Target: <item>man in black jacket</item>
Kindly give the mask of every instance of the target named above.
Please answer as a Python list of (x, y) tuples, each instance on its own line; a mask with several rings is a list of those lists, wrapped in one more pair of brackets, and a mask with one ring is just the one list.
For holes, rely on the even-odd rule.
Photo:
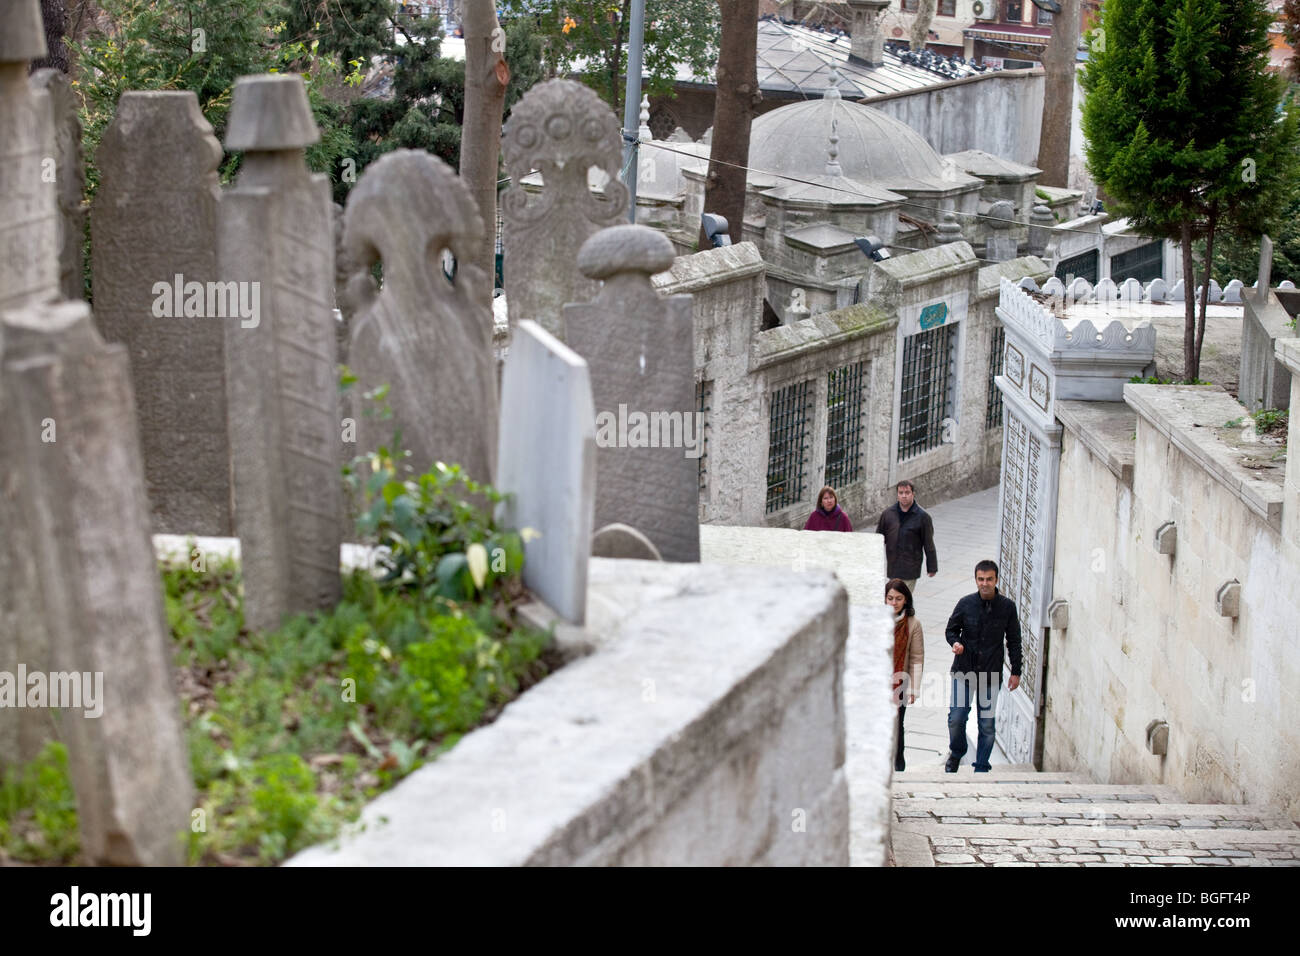
[(1014, 691), (1019, 683), (1022, 662), (1020, 626), (1015, 602), (997, 591), (998, 567), (992, 560), (982, 560), (975, 567), (976, 592), (959, 600), (946, 626), (946, 639), (955, 654), (952, 668), (952, 703), (949, 716), (950, 753), (945, 766), (946, 772), (955, 772), (968, 748), (966, 730), (972, 699), (976, 701), (978, 732), (974, 772), (987, 772), (995, 738), (995, 701), (1001, 685), (1004, 640), (1011, 665), (1008, 689)]
[(876, 533), (883, 535), (887, 560), (887, 579), (900, 578), (913, 592), (921, 573), (923, 553), (925, 558), (929, 576), (934, 577), (937, 572), (937, 557), (933, 539), (933, 527), (931, 517), (915, 502), (914, 487), (910, 481), (904, 480), (896, 485), (897, 503), (883, 512), (876, 527)]

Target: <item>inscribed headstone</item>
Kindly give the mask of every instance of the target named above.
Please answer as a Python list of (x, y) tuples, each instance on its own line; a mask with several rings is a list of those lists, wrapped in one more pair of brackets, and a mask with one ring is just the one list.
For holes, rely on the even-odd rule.
[[(618, 179), (622, 156), (622, 142), (617, 117), (591, 89), (574, 81), (558, 79), (533, 86), (512, 109), (503, 134), (503, 157), (512, 182), (501, 199), (504, 250), (503, 275), (511, 323), (530, 318), (564, 342), (562, 309), (565, 303), (590, 301), (596, 291), (596, 283), (582, 276), (575, 265), (581, 244), (600, 229), (625, 218), (629, 191)], [(533, 171), (540, 171), (544, 185), (540, 194), (529, 198), (521, 181)], [(589, 172), (594, 167), (608, 177), (600, 196), (589, 189)]]
[(243, 77), (235, 82), (226, 147), (245, 151), (238, 179), (222, 200), (219, 216), (218, 255), (220, 279), (234, 283), (242, 301), (253, 305), (251, 316), (225, 320), (226, 380), (234, 477), (236, 526), (240, 540), (247, 624), (253, 628), (276, 628), (284, 615), (332, 607), (340, 596), (340, 525), (342, 488), (338, 465), (341, 434), (333, 310), (334, 258), (332, 211), (328, 178), (308, 172), (303, 148), (319, 139), (300, 76), (290, 74)]
[(596, 413), (597, 466), (596, 527), (620, 522), (641, 530), (668, 561), (699, 561), (698, 504), (698, 459), (702, 449), (702, 417), (696, 410), (692, 305), (690, 295), (659, 296), (649, 278), (672, 267), (673, 248), (666, 236), (644, 226), (623, 225), (604, 230), (585, 242), (578, 256), (579, 269), (590, 279), (604, 281), (599, 293), (590, 304), (568, 304), (564, 310), (569, 345), (589, 363)]
[[(172, 651), (152, 544), (126, 350), (101, 341), (85, 302), (63, 302), (6, 311), (0, 324), (3, 358), (0, 368), (0, 466), (6, 490), (0, 508), (5, 537), (0, 563), (18, 568), (16, 604), (27, 616), (19, 635), (21, 660), (28, 672), (28, 707), (34, 706), (31, 672), (48, 670), (46, 708), (35, 712), (0, 711), (0, 721), (15, 713), (43, 721), (44, 737), (67, 743), (70, 774), (77, 800), (82, 851), (92, 863), (111, 865), (180, 865), (193, 800), (179, 707), (172, 681)], [(31, 748), (30, 728), (20, 728), (24, 751)]]
[(47, 91), (53, 120), (53, 164), (44, 164), (43, 169), (55, 177), (59, 232), (59, 285), (62, 297), (69, 299), (83, 299), (85, 294), (83, 268), (85, 213), (82, 203), (85, 189), (84, 163), (81, 145), (82, 129), (78, 115), (79, 103), (73, 92), (67, 75), (56, 69), (40, 69), (31, 76), (33, 86)]
[(93, 291), (96, 321), (105, 339), (128, 347), (141, 431), (147, 489), (156, 533), (231, 535), (233, 526), (224, 360), (224, 325), (239, 321), (237, 291), (217, 281), (215, 239), (219, 190), (217, 170), (223, 153), (192, 92), (188, 91), (124, 92), (96, 155), (101, 178), (91, 214)]

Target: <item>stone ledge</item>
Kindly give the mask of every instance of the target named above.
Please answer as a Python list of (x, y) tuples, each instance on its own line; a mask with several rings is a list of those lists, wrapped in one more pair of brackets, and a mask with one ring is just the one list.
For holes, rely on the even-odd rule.
[(832, 311), (824, 312), (796, 322), (760, 332), (755, 336), (750, 371), (762, 369), (812, 353), (828, 349), (859, 338), (893, 331), (897, 326), (898, 318), (868, 304), (863, 303)]
[(1275, 353), (1277, 360), (1285, 366), (1293, 376), (1300, 375), (1300, 338), (1276, 339), (1275, 346)]
[[(489, 865), (611, 863), (627, 852), (631, 861), (648, 863), (741, 864), (780, 859), (847, 862), (847, 830), (836, 830), (844, 748), (843, 704), (833, 688), (842, 671), (848, 616), (847, 595), (830, 574), (815, 571), (792, 580), (784, 570), (592, 559), (591, 588), (642, 588), (640, 602), (624, 609), (614, 639), (603, 641), (596, 652), (567, 666), (508, 705), (495, 723), (467, 735), (456, 747), (368, 805), (361, 815), (365, 830), (296, 855), (287, 865)], [(753, 859), (734, 856), (727, 838), (700, 824), (743, 805), (751, 818), (767, 820)], [(779, 801), (788, 777), (808, 800), (796, 806), (826, 806), (829, 825), (791, 833), (790, 808)], [(729, 768), (729, 784), (715, 788), (717, 769)], [(681, 806), (702, 808), (683, 815)]]
[(1093, 402), (1070, 400), (1057, 400), (1054, 409), (1056, 417), (1068, 432), (1074, 436), (1126, 486), (1132, 486), (1135, 451), (1136, 412), (1123, 402)]
[(1216, 387), (1205, 386), (1124, 384), (1124, 401), (1144, 419), (1213, 478), (1240, 498), (1247, 507), (1275, 529), (1280, 529), (1283, 498), (1283, 481), (1260, 478), (1242, 464), (1243, 453), (1219, 440), (1218, 432), (1225, 422), (1246, 416), (1246, 409), (1229, 395)]
[(704, 250), (688, 256), (678, 256), (669, 270), (651, 277), (652, 284), (661, 295), (688, 293), (716, 286), (721, 276), (728, 281), (736, 281), (765, 272), (766, 267), (753, 242), (746, 241), (734, 245)]

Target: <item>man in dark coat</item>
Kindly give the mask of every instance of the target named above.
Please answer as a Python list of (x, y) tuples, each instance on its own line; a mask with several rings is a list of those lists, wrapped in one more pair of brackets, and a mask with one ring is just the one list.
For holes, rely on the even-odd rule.
[(896, 485), (897, 503), (884, 511), (877, 524), (876, 533), (884, 536), (887, 561), (886, 579), (900, 578), (913, 592), (921, 573), (923, 553), (930, 578), (937, 574), (937, 557), (933, 539), (933, 527), (931, 518), (915, 501), (913, 483), (904, 479)]
[(1019, 684), (1022, 662), (1020, 626), (1015, 602), (997, 591), (998, 567), (992, 560), (982, 560), (975, 567), (976, 593), (960, 598), (946, 627), (946, 639), (953, 651), (952, 678), (952, 703), (949, 716), (950, 753), (945, 766), (946, 772), (955, 772), (968, 748), (966, 730), (972, 699), (977, 705), (977, 742), (973, 771), (987, 773), (995, 738), (995, 702), (1000, 688), (1004, 658), (1003, 641), (1012, 667), (1007, 689), (1014, 691)]

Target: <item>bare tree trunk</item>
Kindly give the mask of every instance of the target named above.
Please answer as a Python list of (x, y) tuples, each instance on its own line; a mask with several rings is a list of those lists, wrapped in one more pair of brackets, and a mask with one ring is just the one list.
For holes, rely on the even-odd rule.
[(466, 0), (464, 7), (465, 73), (464, 117), (460, 150), (459, 174), (476, 200), (484, 225), (484, 236), (473, 263), (484, 271), (489, 307), (495, 272), (496, 206), (501, 133), (505, 94), (510, 75), (505, 56), (505, 34), (497, 22), (493, 0)]
[(67, 18), (67, 0), (40, 0), (47, 48), (47, 57), (31, 62), (29, 71), (33, 72), (38, 69), (50, 67), (69, 74), (69, 52), (64, 40)]
[(1037, 164), (1043, 171), (1039, 184), (1060, 187), (1068, 187), (1074, 82), (1080, 21), (1079, 0), (1061, 0), (1063, 10), (1054, 17), (1051, 39), (1042, 59), (1045, 72), (1044, 99), (1040, 130), (1040, 143)]
[(909, 39), (911, 51), (919, 51), (924, 49), (928, 37), (929, 29), (936, 11), (937, 0), (919, 0), (919, 7), (912, 24)]
[(1206, 325), (1209, 283), (1212, 276), (1214, 240), (1217, 217), (1217, 212), (1211, 212), (1208, 221), (1208, 228), (1205, 258), (1206, 266), (1203, 287), (1200, 297), (1200, 315), (1195, 344), (1195, 363), (1196, 377), (1199, 378), (1199, 366), (1201, 361), (1203, 342)]
[[(718, 0), (721, 13), (721, 33), (710, 161), (705, 187), (704, 210), (727, 218), (734, 243), (742, 240), (748, 160), (752, 119), (761, 97), (756, 76), (758, 0)], [(708, 248), (709, 242), (700, 227), (700, 248)]]
[(1196, 328), (1194, 291), (1195, 287), (1194, 267), (1192, 255), (1192, 240), (1190, 223), (1183, 223), (1182, 228), (1181, 244), (1183, 267), (1185, 321), (1184, 334), (1184, 381), (1194, 381), (1198, 376), (1198, 366), (1195, 345), (1195, 334)]

